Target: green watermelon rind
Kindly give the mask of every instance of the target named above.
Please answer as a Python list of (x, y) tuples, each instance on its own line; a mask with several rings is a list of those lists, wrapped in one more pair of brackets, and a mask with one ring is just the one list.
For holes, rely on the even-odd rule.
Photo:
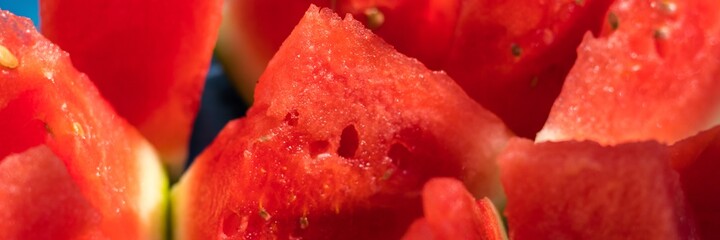
[(186, 228), (182, 225), (185, 221), (184, 217), (188, 215), (183, 210), (188, 209), (186, 201), (187, 197), (186, 196), (188, 187), (186, 181), (192, 177), (188, 176), (194, 172), (190, 171), (183, 175), (179, 182), (173, 186), (169, 193), (169, 197), (170, 221), (170, 225), (171, 231), (169, 231), (173, 239), (178, 240), (184, 240), (188, 238), (186, 234), (182, 231)]

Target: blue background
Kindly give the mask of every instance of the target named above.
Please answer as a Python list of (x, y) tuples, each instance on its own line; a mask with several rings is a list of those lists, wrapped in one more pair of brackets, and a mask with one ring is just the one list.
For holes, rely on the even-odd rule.
[(23, 16), (31, 18), (37, 27), (39, 23), (38, 18), (38, 0), (0, 0), (0, 9), (7, 10), (17, 15)]

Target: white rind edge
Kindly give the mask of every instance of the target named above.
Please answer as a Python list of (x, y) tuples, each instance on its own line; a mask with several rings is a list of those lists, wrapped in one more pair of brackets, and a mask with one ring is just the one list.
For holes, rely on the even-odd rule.
[(559, 132), (553, 129), (546, 126), (536, 134), (536, 136), (535, 143), (548, 142), (561, 141), (566, 138)]
[(166, 213), (168, 198), (168, 179), (159, 157), (154, 148), (146, 141), (142, 141), (136, 148), (136, 158), (138, 170), (137, 177), (139, 185), (139, 195), (137, 200), (138, 216), (140, 219), (140, 230), (145, 234), (145, 239), (165, 239), (166, 227)]
[(504, 224), (500, 213), (495, 205), (496, 204), (490, 204), (490, 207), (492, 211), (495, 218), (496, 222), (500, 228), (500, 232), (502, 240), (509, 240), (507, 233), (507, 229)]

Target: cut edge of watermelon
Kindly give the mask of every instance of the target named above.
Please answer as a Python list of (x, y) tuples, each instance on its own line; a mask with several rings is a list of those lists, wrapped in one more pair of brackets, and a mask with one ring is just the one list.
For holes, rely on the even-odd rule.
[[(712, 1), (689, 1), (678, 4), (672, 3), (672, 14), (661, 12), (659, 17), (649, 16), (657, 10), (663, 11), (666, 1), (650, 4), (645, 1), (628, 0), (623, 2), (615, 0), (605, 14), (605, 21), (600, 34), (586, 33), (577, 49), (578, 56), (559, 95), (556, 99), (544, 126), (536, 135), (535, 143), (547, 142), (580, 141), (590, 140), (599, 143), (603, 146), (613, 146), (631, 142), (656, 141), (668, 145), (674, 144), (708, 130), (720, 124), (720, 95), (700, 99), (684, 96), (689, 94), (698, 95), (697, 87), (704, 88), (704, 93), (720, 89), (720, 81), (704, 84), (693, 81), (692, 86), (683, 88), (683, 98), (677, 100), (684, 103), (683, 109), (701, 109), (702, 115), (684, 112), (673, 119), (654, 119), (630, 125), (657, 125), (655, 130), (640, 130), (616, 125), (615, 122), (627, 121), (626, 113), (633, 117), (639, 114), (650, 115), (642, 112), (630, 112), (626, 109), (612, 117), (603, 116), (616, 110), (600, 112), (597, 116), (584, 116), (597, 110), (586, 110), (610, 104), (594, 104), (596, 107), (588, 107), (566, 99), (580, 99), (584, 102), (604, 101), (588, 91), (607, 92), (620, 96), (622, 92), (629, 92), (624, 100), (638, 100), (633, 98), (644, 98), (639, 101), (651, 103), (659, 98), (651, 93), (646, 93), (646, 89), (632, 89), (625, 87), (620, 79), (638, 77), (643, 77), (636, 69), (643, 69), (647, 66), (659, 65), (658, 71), (665, 65), (680, 62), (709, 63), (717, 65), (718, 60), (717, 56), (720, 52), (717, 35), (720, 25), (714, 24), (718, 18), (717, 4)], [(706, 78), (717, 79), (720, 74), (716, 68), (694, 66), (680, 66), (676, 71), (690, 71), (683, 74), (667, 72), (667, 77), (683, 81)], [(611, 50), (614, 48), (633, 52), (629, 58), (622, 54), (624, 59), (632, 59), (633, 63), (624, 64), (627, 69), (614, 66), (605, 66), (614, 69), (611, 76), (603, 75), (599, 77), (596, 69), (588, 70), (584, 68), (602, 66), (619, 60), (598, 53)], [(686, 36), (667, 42), (658, 42), (659, 30), (680, 31), (676, 36)], [(674, 54), (665, 56), (663, 49), (675, 44), (677, 49), (683, 49), (689, 56)], [(582, 125), (610, 125), (605, 129), (596, 129)], [(622, 14), (628, 24), (618, 24), (618, 14)], [(605, 79), (609, 77), (618, 79), (609, 81), (599, 81), (592, 78)], [(567, 128), (566, 124), (573, 125), (573, 120), (577, 123), (576, 129)], [(607, 133), (608, 129), (615, 132), (613, 136)], [(588, 86), (600, 86), (594, 90)], [(685, 122), (675, 119), (691, 119)], [(673, 86), (675, 93), (679, 87)], [(682, 29), (687, 29), (688, 33), (684, 33)], [(645, 17), (629, 17), (633, 15)], [(596, 122), (596, 117), (602, 120)], [(616, 132), (631, 132), (629, 134)]]
[(487, 197), (485, 197), (476, 200), (477, 205), (493, 215), (494, 215), (499, 232), (499, 236), (495, 236), (503, 240), (509, 240), (508, 233), (507, 229), (505, 225), (501, 214), (497, 207), (491, 199)]
[[(137, 208), (139, 229), (143, 239), (166, 239), (165, 235), (167, 226), (166, 221), (166, 212), (168, 200), (168, 179), (157, 154), (148, 141), (141, 141), (135, 149), (136, 158), (134, 159), (138, 164), (138, 171), (136, 177), (143, 180), (139, 182), (139, 191), (136, 204)], [(45, 143), (31, 147), (20, 153), (14, 153), (7, 156), (6, 158), (20, 154), (24, 154), (35, 149), (44, 147), (56, 157), (55, 152), (50, 149)], [(62, 162), (59, 158), (56, 160)], [(77, 182), (73, 183), (77, 186)], [(82, 197), (87, 200), (85, 196)]]
[(613, 146), (627, 143), (645, 141), (653, 140), (658, 141), (664, 144), (671, 145), (681, 142), (684, 140), (700, 134), (707, 131), (711, 131), (714, 127), (720, 126), (720, 100), (719, 100), (716, 108), (710, 111), (714, 111), (706, 124), (702, 127), (682, 138), (675, 141), (670, 142), (652, 138), (621, 141), (617, 143), (607, 143), (602, 141), (598, 141), (598, 139), (586, 138), (571, 137), (562, 130), (555, 127), (549, 127), (546, 125), (538, 132), (534, 141), (535, 144), (547, 142), (586, 141), (591, 141), (596, 142), (602, 146)]
[(138, 210), (141, 225), (144, 229), (141, 231), (147, 234), (147, 239), (165, 239), (166, 227), (166, 217), (167, 213), (169, 181), (165, 170), (159, 160), (159, 156), (149, 142), (142, 140), (136, 148), (136, 161), (138, 161), (138, 177), (143, 181), (139, 181)]
[(187, 171), (175, 185), (170, 189), (169, 195), (170, 213), (169, 211), (170, 219), (170, 223), (169, 227), (171, 228), (172, 239), (179, 240), (184, 240), (188, 238), (184, 231), (185, 227), (183, 225), (184, 221), (185, 211), (187, 203), (185, 195), (186, 195), (188, 187), (186, 182), (193, 178), (192, 176), (195, 171)]

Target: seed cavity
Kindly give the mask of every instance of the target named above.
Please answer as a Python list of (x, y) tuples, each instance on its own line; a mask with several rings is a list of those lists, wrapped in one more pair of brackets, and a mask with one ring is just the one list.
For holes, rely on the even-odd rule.
[(377, 29), (382, 26), (385, 20), (384, 14), (377, 8), (376, 7), (372, 7), (365, 10), (364, 13), (366, 15), (367, 19), (367, 27), (373, 30)]
[(397, 168), (401, 168), (404, 167), (408, 160), (412, 159), (412, 154), (407, 147), (406, 147), (402, 144), (398, 143), (394, 143), (390, 148), (388, 151), (387, 155), (391, 160), (392, 165)]
[(17, 57), (4, 46), (0, 44), (0, 65), (6, 68), (13, 69), (17, 68), (19, 64)]
[(290, 126), (295, 126), (298, 124), (299, 118), (299, 113), (297, 110), (293, 110), (289, 112), (288, 112), (284, 118), (284, 121)]
[(357, 150), (359, 146), (359, 136), (357, 131), (354, 125), (349, 125), (344, 128), (341, 134), (339, 146), (337, 152), (338, 155), (347, 159), (354, 158)]
[(232, 212), (225, 216), (222, 222), (222, 234), (227, 238), (231, 238), (237, 235), (246, 231), (248, 226), (248, 216), (240, 216), (236, 213)]

